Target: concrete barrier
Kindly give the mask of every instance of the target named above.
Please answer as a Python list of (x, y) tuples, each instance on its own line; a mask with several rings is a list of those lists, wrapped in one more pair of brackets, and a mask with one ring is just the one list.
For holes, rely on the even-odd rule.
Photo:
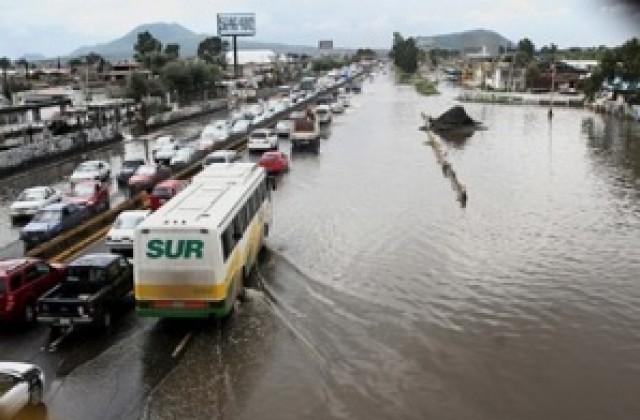
[(107, 211), (72, 229), (57, 236), (51, 240), (41, 244), (26, 253), (28, 257), (51, 259), (60, 254), (68, 252), (82, 242), (83, 239), (106, 227), (111, 225), (118, 215), (123, 211), (143, 208), (147, 200), (147, 195), (143, 192), (121, 203), (117, 206)]

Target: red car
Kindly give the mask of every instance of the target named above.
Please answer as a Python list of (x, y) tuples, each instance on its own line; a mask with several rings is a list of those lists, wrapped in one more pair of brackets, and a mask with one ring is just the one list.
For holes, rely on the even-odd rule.
[(5, 322), (20, 321), (27, 323), (33, 323), (36, 319), (35, 311), (37, 299), (50, 289), (58, 284), (65, 275), (66, 269), (64, 265), (50, 264), (42, 260), (30, 258), (17, 259), (0, 261), (0, 320)]
[(83, 181), (72, 184), (70, 192), (65, 197), (66, 201), (87, 207), (92, 212), (97, 213), (108, 210), (110, 207), (110, 202), (109, 191), (106, 185), (103, 184), (99, 181), (92, 181)]
[(276, 174), (288, 171), (289, 169), (289, 161), (288, 156), (284, 153), (280, 151), (268, 151), (263, 154), (258, 163), (260, 166), (264, 167), (268, 174)]
[(150, 199), (150, 208), (153, 212), (180, 192), (188, 185), (188, 181), (181, 180), (169, 179), (156, 185), (152, 192)]
[(131, 193), (134, 193), (151, 189), (158, 183), (167, 179), (171, 176), (171, 171), (168, 167), (160, 165), (141, 165), (129, 179), (128, 183)]

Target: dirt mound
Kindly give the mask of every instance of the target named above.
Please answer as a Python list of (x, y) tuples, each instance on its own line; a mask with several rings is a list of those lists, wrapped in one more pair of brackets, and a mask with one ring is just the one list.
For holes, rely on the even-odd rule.
[(451, 108), (435, 120), (439, 122), (451, 124), (472, 125), (477, 123), (471, 118), (470, 118), (462, 106), (458, 105)]

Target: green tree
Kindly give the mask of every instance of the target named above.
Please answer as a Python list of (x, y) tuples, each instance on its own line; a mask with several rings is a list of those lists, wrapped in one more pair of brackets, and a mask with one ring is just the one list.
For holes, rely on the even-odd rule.
[(415, 39), (410, 37), (405, 40), (399, 32), (394, 32), (393, 37), (393, 46), (390, 54), (394, 60), (394, 64), (406, 73), (411, 74), (415, 73), (418, 68), (418, 61), (419, 51)]
[(197, 56), (201, 59), (211, 64), (218, 64), (224, 66), (226, 65), (226, 61), (225, 54), (228, 48), (228, 43), (224, 41), (219, 37), (215, 36), (216, 37), (208, 37), (199, 43), (197, 51)]
[(175, 43), (170, 43), (165, 46), (164, 53), (166, 57), (169, 61), (177, 60), (179, 59), (180, 51), (180, 45)]
[(103, 61), (104, 61), (104, 58), (100, 55), (94, 52), (90, 52), (86, 57), (86, 62), (90, 65), (94, 65), (98, 64)]
[(523, 38), (518, 42), (517, 47), (517, 51), (523, 54), (528, 60), (529, 61), (534, 58), (535, 51), (535, 47), (532, 41), (527, 38)]
[(151, 35), (148, 31), (137, 34), (137, 42), (134, 46), (134, 50), (135, 52), (134, 56), (135, 60), (143, 64), (149, 68), (150, 66), (150, 56), (155, 53), (161, 53), (162, 49), (162, 43)]
[(136, 102), (140, 102), (145, 96), (162, 96), (164, 93), (164, 89), (157, 79), (149, 79), (147, 75), (135, 71), (128, 79), (127, 86), (127, 97), (134, 99)]

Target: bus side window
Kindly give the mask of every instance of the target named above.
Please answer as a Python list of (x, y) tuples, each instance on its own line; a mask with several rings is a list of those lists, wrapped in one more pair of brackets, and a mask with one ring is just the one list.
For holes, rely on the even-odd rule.
[(234, 246), (233, 235), (232, 233), (233, 225), (232, 223), (223, 233), (221, 236), (222, 247), (223, 253), (223, 260), (226, 261), (231, 254)]
[(238, 240), (242, 237), (246, 228), (245, 216), (244, 209), (240, 209), (236, 215), (232, 223), (234, 231), (233, 230), (234, 235), (233, 239)]

